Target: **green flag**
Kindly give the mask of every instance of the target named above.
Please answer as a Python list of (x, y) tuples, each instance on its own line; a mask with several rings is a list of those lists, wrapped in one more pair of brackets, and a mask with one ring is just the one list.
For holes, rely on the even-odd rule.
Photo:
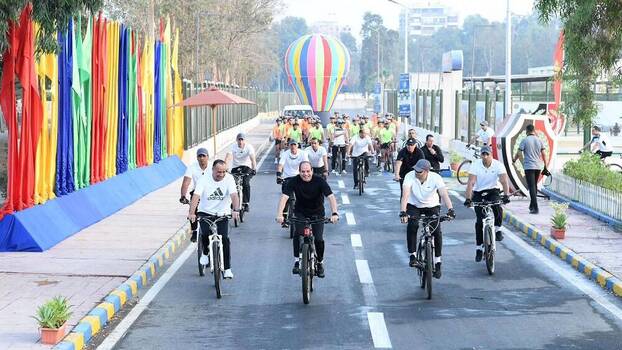
[(82, 140), (81, 157), (81, 162), (82, 182), (84, 186), (88, 186), (90, 181), (91, 145), (92, 121), (92, 89), (91, 85), (92, 47), (92, 17), (90, 17), (84, 39), (81, 43), (81, 47), (79, 67), (80, 79), (82, 91), (81, 108), (81, 121), (80, 128)]
[(79, 16), (77, 21), (72, 29), (72, 65), (72, 108), (73, 140), (74, 152), (73, 165), (74, 181), (76, 189), (79, 189), (85, 187), (82, 180), (81, 169), (81, 146), (82, 140), (80, 136), (81, 124), (81, 103), (82, 95), (81, 82), (79, 72), (79, 63), (81, 60), (82, 49), (81, 44), (81, 20)]

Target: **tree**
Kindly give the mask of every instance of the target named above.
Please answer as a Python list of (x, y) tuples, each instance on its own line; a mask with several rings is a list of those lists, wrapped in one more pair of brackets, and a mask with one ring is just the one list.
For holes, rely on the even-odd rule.
[(349, 32), (340, 32), (340, 40), (348, 50), (350, 54), (350, 70), (341, 90), (341, 91), (346, 92), (350, 92), (357, 91), (359, 86), (360, 62), (360, 51), (357, 44), (356, 40), (353, 35)]
[(378, 41), (380, 38), (380, 45), (382, 46), (383, 39), (386, 29), (383, 24), (382, 16), (366, 12), (363, 18), (363, 24), (361, 30), (362, 41), (360, 65), (360, 87), (361, 91), (371, 91), (377, 80), (378, 68), (377, 70), (378, 60), (378, 54), (380, 54), (380, 65), (382, 71), (382, 58), (384, 50), (380, 47), (380, 52), (378, 52)]
[(618, 80), (621, 76), (620, 67), (616, 67), (616, 62), (620, 59), (622, 47), (622, 2), (615, 0), (536, 0), (535, 7), (540, 14), (540, 19), (547, 24), (558, 16), (564, 28), (565, 58), (563, 73), (564, 79), (570, 83), (570, 90), (562, 109), (577, 123), (589, 128), (597, 112), (594, 100), (593, 84), (602, 72), (612, 72)]
[[(302, 36), (309, 33), (309, 29), (305, 19), (300, 17), (289, 16), (284, 18), (279, 22), (272, 24), (273, 41), (278, 42), (277, 53), (278, 65), (279, 73), (277, 78), (281, 80), (280, 83), (281, 87), (287, 86), (287, 79), (283, 65), (286, 52), (290, 44), (297, 39)], [(273, 88), (278, 88), (279, 84), (275, 79)]]
[(55, 52), (59, 49), (56, 33), (66, 29), (70, 19), (84, 12), (93, 13), (97, 12), (102, 6), (102, 0), (67, 0), (59, 1), (51, 0), (41, 1), (19, 0), (2, 0), (0, 3), (0, 32), (3, 33), (0, 43), (0, 52), (4, 52), (8, 46), (8, 41), (6, 36), (8, 29), (10, 20), (16, 20), (26, 4), (31, 1), (33, 5), (33, 20), (41, 26), (36, 38), (36, 50), (38, 53), (45, 52)]

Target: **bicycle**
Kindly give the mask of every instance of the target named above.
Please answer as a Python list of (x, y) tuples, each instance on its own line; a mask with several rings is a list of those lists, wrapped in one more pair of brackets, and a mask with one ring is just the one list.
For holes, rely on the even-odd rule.
[(493, 275), (495, 271), (495, 263), (496, 241), (495, 232), (493, 231), (494, 223), (494, 214), (491, 206), (504, 204), (500, 199), (495, 201), (488, 201), (474, 202), (471, 204), (475, 207), (482, 207), (484, 216), (483, 222), (484, 258), (489, 275)]
[(369, 174), (369, 170), (365, 168), (365, 160), (370, 161), (374, 157), (373, 155), (369, 156), (359, 155), (361, 156), (355, 157), (358, 164), (357, 165), (358, 191), (361, 197), (364, 192), (364, 184), (366, 183), (366, 179)]
[[(456, 175), (458, 182), (463, 185), (467, 184), (469, 176), (469, 171), (472, 160), (466, 158), (459, 166), (457, 170)], [(480, 148), (473, 145), (467, 145), (467, 149), (473, 152), (473, 159), (481, 159), (480, 152)]]
[[(394, 168), (393, 166), (393, 162), (394, 160), (393, 155), (391, 151), (391, 147), (383, 149), (381, 149), (381, 159), (384, 166), (383, 169), (387, 172), (392, 172)], [(396, 143), (395, 141), (391, 141), (390, 144), (392, 145)]]
[[(437, 215), (425, 216), (427, 215), (413, 216), (408, 215), (408, 220), (418, 220), (420, 229), (422, 230), (418, 243), (416, 257), (419, 264), (415, 267), (417, 268), (420, 281), (420, 287), (426, 291), (427, 299), (432, 299), (432, 277), (435, 271), (434, 257), (433, 253), (434, 249), (434, 238), (432, 234), (438, 227), (441, 222), (451, 220), (452, 218), (446, 215)], [(433, 226), (435, 222), (437, 226)]]
[(345, 169), (343, 167), (343, 158), (342, 149), (346, 148), (346, 145), (337, 145), (337, 150), (336, 155), (332, 155), (335, 157), (335, 163), (336, 165), (333, 171), (336, 171), (337, 174), (341, 174)]
[[(220, 221), (231, 218), (231, 214), (224, 216), (197, 216), (197, 220), (206, 222), (209, 226), (210, 230), (213, 234), (209, 236), (209, 240), (208, 253), (209, 261), (207, 265), (201, 264), (201, 257), (204, 252), (202, 235), (207, 233), (202, 232), (200, 223), (198, 228), (197, 247), (197, 259), (200, 276), (204, 276), (205, 267), (210, 266), (210, 272), (213, 273), (217, 299), (220, 299), (222, 295), (220, 282), (222, 274), (224, 273), (224, 257), (222, 240), (222, 236), (218, 234), (217, 223)], [(218, 254), (214, 254), (214, 252), (218, 252)]]
[(315, 276), (317, 269), (317, 257), (315, 249), (314, 238), (312, 229), (312, 225), (322, 223), (331, 223), (330, 218), (317, 218), (311, 219), (309, 218), (301, 219), (291, 216), (287, 218), (291, 228), (294, 227), (296, 223), (305, 224), (303, 232), (301, 246), (301, 252), (302, 256), (299, 269), (302, 282), (302, 294), (304, 304), (309, 304), (311, 296), (311, 292), (313, 292), (313, 276)]
[[(232, 174), (234, 177), (236, 185), (239, 200), (242, 201), (244, 193), (243, 188), (244, 179), (247, 175), (252, 177), (252, 172), (237, 172)], [(234, 227), (238, 227), (239, 224), (244, 222), (244, 213), (249, 211), (248, 208), (248, 203), (244, 203), (246, 204), (241, 206), (239, 214), (239, 223), (237, 219), (234, 219)]]

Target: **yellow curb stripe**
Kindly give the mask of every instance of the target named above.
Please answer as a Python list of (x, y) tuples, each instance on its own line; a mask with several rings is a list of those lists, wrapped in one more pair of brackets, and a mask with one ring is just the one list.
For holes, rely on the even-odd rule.
[(593, 267), (592, 265), (586, 264), (583, 272), (586, 276), (591, 277), (592, 273)]
[(112, 295), (118, 296), (120, 299), (121, 307), (125, 304), (128, 298), (125, 291), (121, 290), (115, 290), (110, 293)]
[(622, 284), (616, 283), (615, 285), (614, 283), (612, 290), (615, 295), (622, 297)]
[(170, 247), (171, 246), (167, 247), (164, 253), (164, 254), (166, 258), (166, 259), (170, 259)]
[(146, 286), (147, 282), (147, 276), (146, 271), (142, 270), (141, 269), (140, 274), (143, 287), (144, 286)]
[(75, 350), (79, 350), (83, 348), (84, 346), (84, 335), (81, 333), (75, 333), (73, 332), (71, 333), (65, 337), (64, 341), (68, 341), (72, 343), (74, 347)]
[(81, 322), (85, 322), (89, 324), (91, 327), (91, 337), (92, 337), (97, 333), (99, 332), (101, 328), (99, 316), (91, 315), (86, 315), (81, 321)]
[(150, 263), (149, 267), (151, 271), (151, 275), (153, 279), (154, 278), (156, 274), (155, 265), (154, 263)]
[(573, 257), (572, 260), (571, 265), (576, 268), (577, 268), (579, 264), (579, 260), (575, 257)]
[(128, 282), (132, 292), (132, 295), (137, 295), (138, 287), (137, 281), (129, 279)]
[(106, 302), (101, 302), (97, 307), (97, 308), (101, 308), (105, 310), (107, 313), (107, 317), (109, 321), (114, 315), (114, 306), (112, 303)]
[(545, 246), (546, 242), (546, 237), (542, 236), (541, 235), (540, 244), (543, 246)]
[(561, 249), (559, 257), (565, 261), (567, 257), (568, 252), (567, 251), (564, 247), (563, 249)]
[(612, 276), (611, 274), (603, 272), (599, 273), (598, 273), (596, 277), (596, 280), (601, 287), (605, 287), (606, 285), (607, 279)]
[(549, 248), (550, 252), (555, 253), (556, 250), (558, 246), (557, 243), (553, 242), (551, 242), (549, 246)]

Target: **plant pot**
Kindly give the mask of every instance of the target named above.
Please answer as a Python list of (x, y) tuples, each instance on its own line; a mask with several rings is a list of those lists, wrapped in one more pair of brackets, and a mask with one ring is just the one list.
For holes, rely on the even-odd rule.
[(450, 166), (451, 170), (455, 172), (458, 171), (459, 163), (450, 163)]
[(66, 325), (66, 321), (60, 328), (56, 329), (44, 328), (40, 328), (41, 336), (41, 343), (43, 344), (54, 345), (58, 343), (63, 339), (65, 335)]
[(566, 229), (559, 229), (551, 227), (550, 231), (551, 235), (553, 238), (558, 240), (560, 239), (564, 239), (565, 237), (565, 233)]

